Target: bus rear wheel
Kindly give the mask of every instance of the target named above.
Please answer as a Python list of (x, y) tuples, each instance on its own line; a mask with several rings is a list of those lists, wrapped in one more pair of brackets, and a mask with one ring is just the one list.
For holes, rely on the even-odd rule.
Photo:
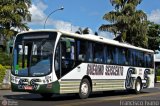
[(90, 95), (91, 90), (90, 81), (89, 83), (88, 78), (87, 80), (86, 78), (82, 80), (80, 85), (79, 92), (79, 96), (81, 99), (85, 99), (88, 98), (89, 94)]
[(134, 92), (137, 94), (139, 94), (141, 92), (142, 86), (141, 80), (139, 79), (140, 78), (136, 79)]

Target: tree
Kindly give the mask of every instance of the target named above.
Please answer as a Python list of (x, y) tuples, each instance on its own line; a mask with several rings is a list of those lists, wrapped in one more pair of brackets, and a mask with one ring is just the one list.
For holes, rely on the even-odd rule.
[(120, 36), (121, 40), (136, 46), (147, 47), (147, 42), (148, 40), (146, 34), (147, 36), (147, 17), (145, 13), (141, 10), (136, 10), (137, 5), (138, 5), (143, 1), (141, 0), (110, 0), (111, 4), (115, 7), (115, 10), (105, 14), (103, 17), (103, 19), (108, 21), (112, 24), (108, 24), (102, 25), (99, 29), (99, 30), (104, 31), (108, 31), (114, 33), (115, 37)]
[(12, 36), (14, 35), (16, 31), (13, 29), (22, 30), (27, 30), (29, 29), (26, 23), (24, 22), (29, 21), (31, 21), (31, 15), (28, 9), (31, 5), (31, 0), (0, 0), (0, 30), (1, 36), (4, 36), (5, 40), (7, 40)]
[(160, 33), (160, 25), (158, 24), (154, 24), (153, 22), (149, 22), (148, 31), (147, 35), (148, 37), (148, 49), (152, 49), (156, 54), (156, 50), (160, 51), (160, 35), (159, 37)]
[(83, 29), (81, 28), (79, 28), (78, 31), (77, 31), (74, 33), (81, 34), (89, 34), (90, 32), (89, 28), (87, 27)]

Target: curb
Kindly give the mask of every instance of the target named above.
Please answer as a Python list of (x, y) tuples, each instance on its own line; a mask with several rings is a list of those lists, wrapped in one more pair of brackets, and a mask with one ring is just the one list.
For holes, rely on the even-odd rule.
[(4, 84), (0, 83), (0, 90), (10, 90), (11, 89), (11, 85), (9, 84)]

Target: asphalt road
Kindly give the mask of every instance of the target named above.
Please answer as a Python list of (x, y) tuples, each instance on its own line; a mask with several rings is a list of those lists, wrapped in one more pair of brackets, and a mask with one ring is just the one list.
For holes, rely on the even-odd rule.
[(104, 92), (106, 93), (99, 92), (92, 94), (91, 95), (88, 99), (79, 99), (78, 96), (74, 95), (75, 94), (63, 95), (53, 95), (53, 97), (49, 99), (43, 99), (40, 95), (36, 94), (12, 92), (8, 90), (0, 90), (0, 106), (5, 106), (3, 105), (10, 106), (51, 106), (160, 106), (160, 83), (156, 84), (155, 88), (147, 89), (143, 90), (143, 92), (142, 93), (137, 95), (135, 94), (131, 94), (125, 91), (120, 91), (108, 92)]

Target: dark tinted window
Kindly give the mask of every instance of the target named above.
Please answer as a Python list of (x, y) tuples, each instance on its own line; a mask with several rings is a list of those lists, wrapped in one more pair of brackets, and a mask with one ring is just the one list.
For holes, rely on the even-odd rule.
[(144, 56), (143, 52), (139, 51), (138, 54), (139, 58), (138, 56), (139, 60), (139, 67), (144, 67)]
[(106, 63), (109, 64), (113, 63), (113, 53), (114, 51), (113, 46), (111, 46), (107, 45), (105, 50), (106, 50), (105, 54), (106, 52), (106, 59), (107, 59)]
[(81, 40), (77, 39), (77, 57), (78, 61), (81, 61), (92, 62), (93, 58), (92, 60), (92, 43), (88, 41), (84, 40)]
[[(70, 47), (70, 49), (68, 49), (68, 46), (62, 46), (63, 50), (66, 50), (64, 54), (62, 51), (62, 54), (67, 55), (68, 58), (69, 56), (69, 59), (78, 61), (89, 62), (105, 64), (122, 65), (126, 65), (138, 67), (153, 67), (153, 58), (152, 54), (146, 54), (142, 51), (137, 50), (123, 47), (118, 46), (114, 45), (105, 44), (98, 42), (94, 42), (87, 40), (85, 40), (77, 38), (73, 40), (71, 40), (73, 38), (70, 38), (70, 41), (69, 45), (73, 45), (74, 43), (75, 47)], [(69, 44), (65, 44), (69, 41), (66, 41), (64, 45), (68, 45)], [(70, 51), (68, 54), (67, 51)], [(62, 58), (66, 56), (61, 55), (63, 56)], [(74, 57), (73, 55), (74, 53)]]
[(124, 65), (128, 65), (128, 59), (127, 61), (128, 57), (127, 59), (128, 55), (128, 50), (125, 48), (120, 48), (122, 47), (118, 48), (118, 64)]
[(102, 44), (97, 43), (93, 44), (93, 52), (94, 50), (93, 54), (93, 58), (94, 62), (102, 63), (106, 62), (104, 60), (104, 45)]
[(61, 39), (62, 55), (62, 59), (74, 60), (75, 58), (75, 40), (73, 38), (63, 37)]
[[(61, 37), (60, 47), (61, 57), (61, 67), (62, 71), (61, 72), (61, 76), (63, 76), (73, 69), (75, 66), (76, 57), (75, 59), (76, 56), (74, 55), (76, 54), (75, 50), (76, 52), (75, 40), (74, 38), (66, 37)], [(58, 77), (58, 75), (57, 73), (59, 72), (56, 73)]]
[(145, 67), (154, 67), (153, 56), (152, 54), (148, 53), (144, 53), (144, 61)]
[(136, 50), (130, 49), (130, 65), (135, 66), (137, 66), (138, 61), (137, 60), (138, 56), (137, 55)]

